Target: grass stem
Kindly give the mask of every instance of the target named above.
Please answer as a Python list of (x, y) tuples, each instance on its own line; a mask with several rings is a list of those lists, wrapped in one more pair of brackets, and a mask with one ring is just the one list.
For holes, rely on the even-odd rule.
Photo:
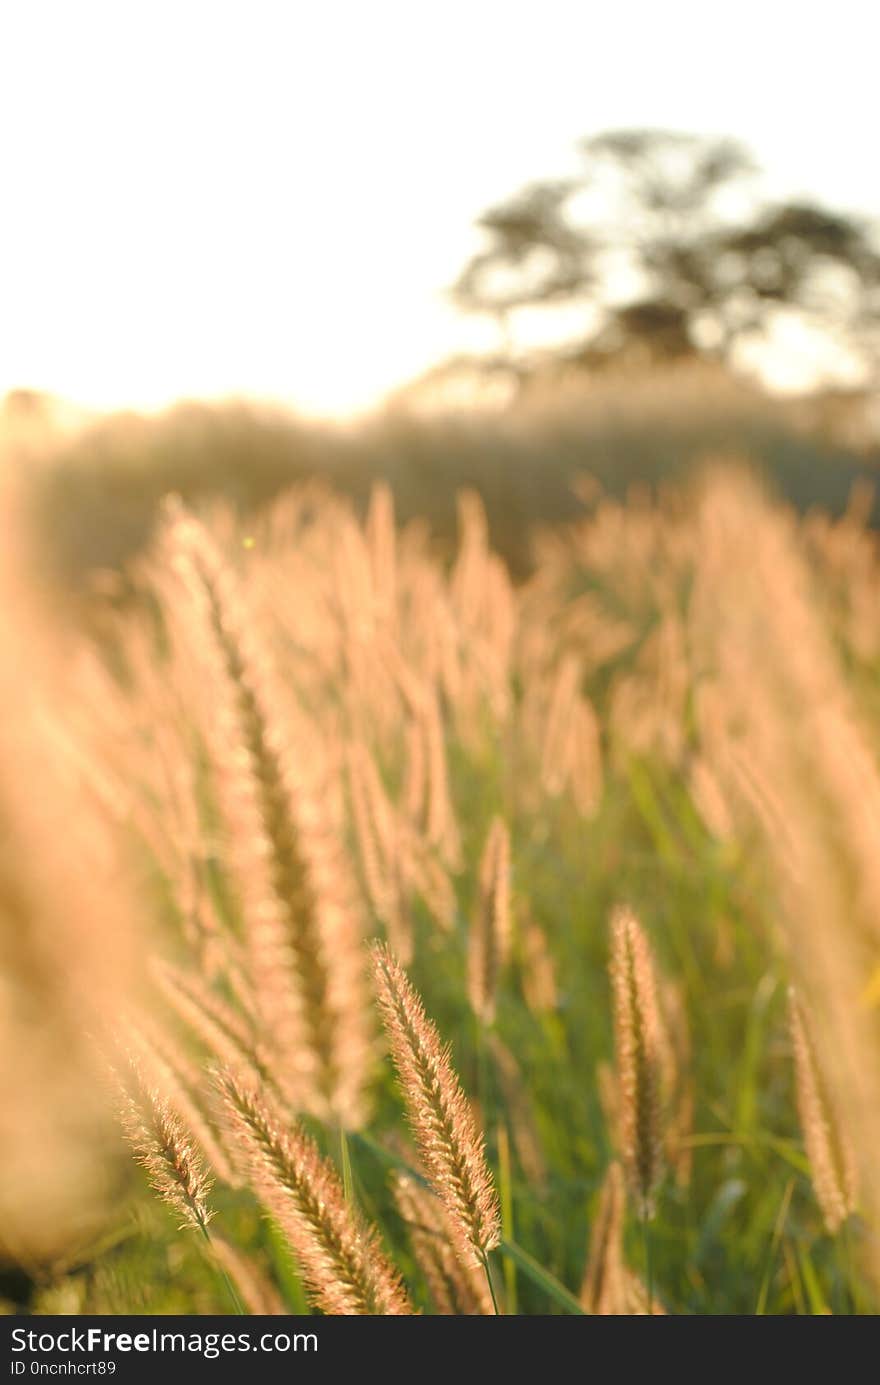
[(351, 1204), (353, 1200), (353, 1178), (349, 1144), (345, 1127), (339, 1126), (340, 1157), (344, 1196), (346, 1203)]
[(246, 1316), (247, 1312), (231, 1279), (223, 1266), (219, 1263), (210, 1234), (204, 1221), (200, 1218), (198, 1224), (204, 1240), (210, 1251), (213, 1263), (223, 1280), (237, 1315)]
[(647, 1312), (649, 1316), (653, 1314), (653, 1274), (652, 1245), (648, 1217), (643, 1213), (641, 1217), (645, 1281), (647, 1300)]
[(500, 1316), (500, 1311), (493, 1282), (490, 1264), (488, 1256), (485, 1253), (481, 1255), (481, 1260), (485, 1273), (490, 1293), (494, 1311), (496, 1316)]

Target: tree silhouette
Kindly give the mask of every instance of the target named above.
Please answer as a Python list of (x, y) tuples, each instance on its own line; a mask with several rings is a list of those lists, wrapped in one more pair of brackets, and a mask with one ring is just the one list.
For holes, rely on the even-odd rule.
[[(451, 294), (463, 310), (493, 319), (499, 330), (499, 350), (483, 363), (523, 378), (565, 366), (596, 369), (623, 358), (652, 362), (698, 356), (738, 364), (744, 347), (766, 346), (782, 319), (794, 319), (863, 378), (876, 372), (880, 299), (880, 256), (875, 229), (869, 223), (806, 203), (764, 204), (757, 191), (756, 169), (748, 153), (732, 140), (653, 130), (622, 130), (581, 141), (579, 171), (572, 178), (533, 183), (478, 218), (486, 245), (469, 260)], [(560, 323), (559, 337), (550, 348), (535, 345), (540, 320)]]

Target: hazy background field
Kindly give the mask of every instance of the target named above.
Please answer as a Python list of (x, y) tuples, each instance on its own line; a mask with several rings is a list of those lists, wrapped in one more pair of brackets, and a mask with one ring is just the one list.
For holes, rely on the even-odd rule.
[(880, 517), (880, 501), (874, 498), (880, 451), (861, 419), (859, 404), (843, 400), (833, 412), (818, 399), (776, 399), (713, 364), (698, 361), (638, 370), (622, 368), (598, 379), (543, 387), (541, 395), (499, 408), (427, 409), (403, 401), (356, 423), (309, 422), (277, 408), (244, 401), (220, 404), (182, 403), (155, 417), (126, 413), (99, 419), (57, 418), (51, 399), (20, 393), (7, 396), (2, 425), (7, 466), (20, 485), (46, 570), (83, 591), (103, 574), (121, 576), (149, 541), (163, 496), (174, 492), (198, 507), (224, 497), (244, 516), (258, 511), (291, 485), (317, 477), (351, 499), (362, 514), (374, 481), (390, 484), (400, 520), (423, 519), (448, 553), (455, 535), (456, 492), (465, 486), (478, 492), (486, 505), (492, 542), (519, 578), (531, 571), (531, 536), (535, 528), (569, 522), (590, 509), (590, 477), (608, 493), (622, 498), (632, 486), (657, 490), (694, 472), (704, 461), (725, 456), (753, 463), (776, 492), (804, 513), (816, 507), (840, 517), (857, 482), (870, 489), (869, 516)]

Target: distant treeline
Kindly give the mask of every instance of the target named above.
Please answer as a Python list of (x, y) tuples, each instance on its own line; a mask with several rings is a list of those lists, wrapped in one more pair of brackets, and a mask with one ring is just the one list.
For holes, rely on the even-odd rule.
[[(148, 544), (162, 497), (173, 491), (197, 508), (223, 496), (242, 514), (258, 509), (292, 484), (319, 478), (363, 507), (376, 479), (391, 484), (400, 521), (422, 518), (443, 545), (455, 535), (457, 490), (476, 489), (485, 503), (493, 542), (519, 577), (528, 573), (535, 526), (555, 526), (573, 519), (590, 505), (589, 489), (576, 480), (591, 475), (605, 492), (619, 497), (635, 485), (652, 488), (687, 476), (702, 460), (727, 456), (750, 459), (800, 511), (818, 506), (836, 515), (844, 511), (855, 481), (880, 481), (880, 454), (855, 454), (809, 427), (796, 408), (765, 396), (722, 373), (691, 367), (632, 378), (625, 376), (496, 411), (473, 410), (439, 417), (400, 408), (348, 427), (302, 422), (282, 412), (244, 404), (182, 404), (153, 419), (121, 414), (94, 424), (34, 458), (24, 487), (44, 558), (63, 582), (81, 585), (97, 570), (123, 570)], [(872, 521), (880, 524), (880, 486), (873, 499)]]

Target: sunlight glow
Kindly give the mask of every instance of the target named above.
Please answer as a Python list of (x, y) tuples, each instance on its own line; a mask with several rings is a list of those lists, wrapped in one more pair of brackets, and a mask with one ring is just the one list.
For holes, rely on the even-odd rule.
[(529, 179), (563, 171), (577, 136), (617, 125), (655, 125), (734, 134), (755, 148), (774, 190), (810, 192), (850, 208), (880, 211), (872, 170), (876, 43), (856, 41), (868, 7), (837, 4), (833, 32), (800, 6), (741, 4), (721, 42), (711, 10), (683, 0), (658, 8), (629, 1), (600, 14), (588, 5), (551, 0), (538, 8), (499, 3), (284, 3), (126, 3), (92, 0), (69, 6), (40, 0), (9, 0), (0, 19), (0, 127), (3, 131), (3, 240), (0, 261), (0, 393), (17, 386), (45, 389), (93, 407), (157, 407), (179, 396), (247, 395), (282, 400), (314, 414), (361, 410), (468, 339), (443, 293), (476, 242), (471, 222), (483, 208)]

